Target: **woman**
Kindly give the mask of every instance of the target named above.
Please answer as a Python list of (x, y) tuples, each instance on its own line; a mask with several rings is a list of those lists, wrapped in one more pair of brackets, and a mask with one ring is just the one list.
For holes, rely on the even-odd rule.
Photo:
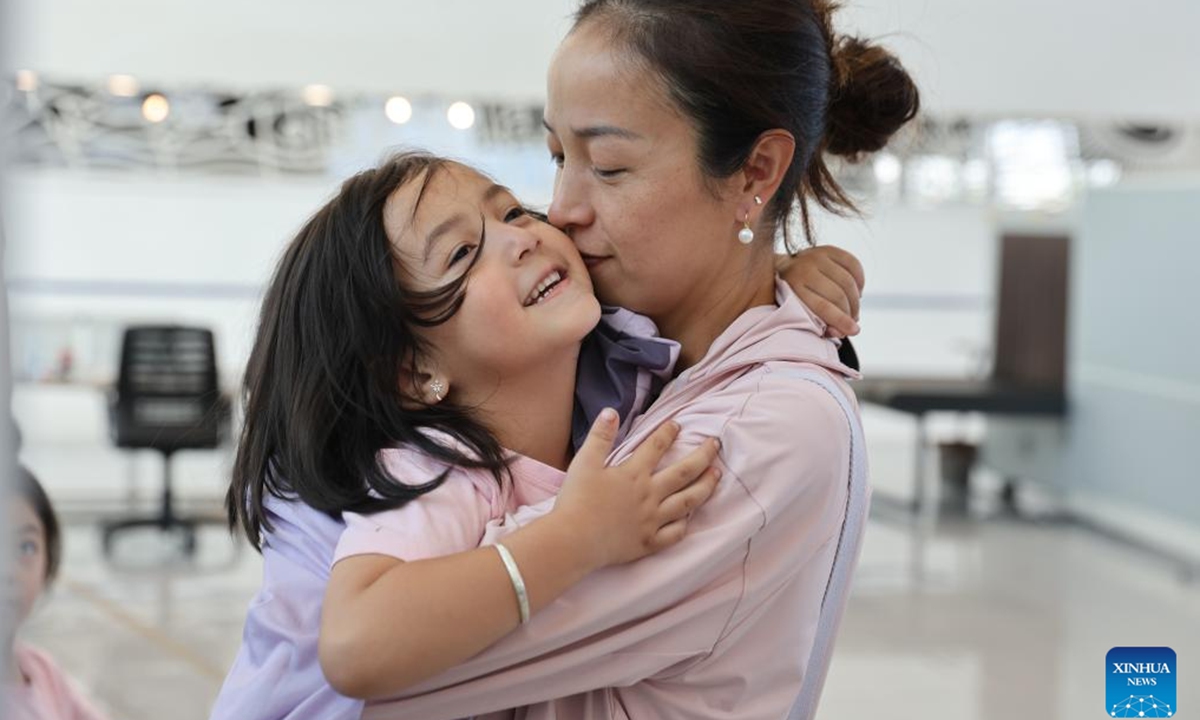
[(583, 580), (523, 628), (468, 662), (414, 689), (390, 675), (390, 667), (363, 662), (345, 688), (371, 698), (405, 697), (368, 707), (363, 717), (451, 718), (521, 705), (520, 717), (777, 718), (785, 716), (800, 687), (844, 511), (850, 430), (839, 404), (821, 387), (796, 376), (817, 372), (836, 385), (853, 373), (837, 362), (834, 346), (821, 338), (823, 328), (774, 277), (770, 244), (796, 205), (807, 234), (810, 202), (835, 210), (852, 208), (826, 165), (826, 153), (854, 158), (878, 148), (918, 110), (917, 88), (895, 59), (877, 47), (833, 34), (830, 6), (819, 0), (725, 2), (721, 0), (589, 0), (550, 66), (546, 117), (550, 150), (560, 167), (549, 215), (579, 246), (601, 299), (645, 314), (681, 345), (677, 376), (611, 457), (618, 463), (657, 422), (672, 418), (683, 428), (674, 453), (686, 452), (707, 434), (720, 438), (723, 479), (711, 501), (696, 512), (681, 544), (632, 565), (606, 569)]
[[(661, 3), (657, 17), (634, 3), (589, 3), (552, 67), (547, 120), (563, 161), (551, 214), (584, 251), (603, 300), (628, 303), (659, 321), (666, 336), (681, 340), (683, 365), (704, 369), (706, 355), (723, 362), (735, 347), (753, 351), (749, 327), (782, 328), (808, 348), (805, 359), (841, 373), (828, 345), (811, 346), (824, 328), (773, 287), (770, 241), (795, 201), (793, 193), (836, 208), (844, 202), (821, 157), (823, 150), (849, 155), (878, 148), (915, 110), (915, 90), (886, 54), (862, 44), (841, 43), (833, 54), (827, 8), (798, 3)], [(326, 717), (353, 710), (340, 695), (313, 688), (318, 604), (288, 605), (288, 597), (310, 596), (312, 584), (322, 584), (341, 524), (299, 503), (273, 502), (272, 532), (266, 536), (265, 584), (247, 622), (247, 641), (217, 707), (216, 717), (253, 717), (267, 704), (275, 716)], [(739, 53), (722, 59), (716, 90), (727, 94), (744, 85), (759, 102), (717, 101), (695, 94), (706, 78), (684, 77), (688, 67), (711, 67), (688, 57), (673, 63), (653, 57), (654, 41), (670, 50), (682, 36), (690, 49), (722, 55), (730, 42), (740, 43)], [(562, 647), (550, 639), (524, 651), (507, 640), (482, 659), (492, 671), (507, 665), (486, 658), (503, 657), (518, 663)], [(778, 434), (780, 422), (793, 423), (776, 446), (795, 449), (811, 430), (773, 415), (761, 428)], [(538, 696), (527, 684), (516, 704), (596, 688), (536, 682), (552, 696)], [(789, 312), (782, 322), (738, 324), (739, 318), (777, 304)], [(825, 417), (835, 434), (826, 461), (832, 464), (845, 419)], [(759, 117), (707, 120), (699, 115), (707, 108)], [(671, 603), (672, 592), (645, 591), (641, 603)], [(469, 664), (445, 681), (468, 680), (477, 664)], [(825, 531), (838, 523), (836, 511), (819, 518)], [(747, 389), (733, 387), (709, 394), (726, 399)], [(813, 477), (836, 476), (838, 469), (819, 465)], [(632, 21), (640, 18), (659, 24), (645, 33)], [(684, 438), (694, 443), (704, 428), (685, 428)], [(760, 372), (771, 363), (755, 361), (745, 371)], [(834, 287), (847, 285), (848, 272), (830, 280)], [(748, 246), (739, 242), (748, 226), (755, 237)], [(838, 499), (830, 494), (820, 507), (836, 508)], [(461, 687), (457, 699), (480, 701)], [(703, 377), (683, 375), (672, 388)], [(576, 81), (583, 97), (566, 96)], [(814, 556), (812, 576), (820, 576), (820, 559)], [(787, 36), (772, 46), (771, 31)], [(788, 66), (793, 74), (778, 74), (775, 65)], [(609, 620), (601, 618), (592, 627), (602, 631)], [(450, 693), (423, 696), (443, 702)], [(825, 112), (832, 91), (840, 98)], [(638, 159), (669, 161), (638, 166)], [(610, 72), (592, 74), (594, 62)], [(675, 550), (686, 553), (691, 537)], [(776, 96), (781, 107), (761, 101)], [(772, 466), (792, 461), (778, 455)], [(806, 52), (812, 63), (796, 63)], [(273, 690), (265, 703), (261, 688)], [(795, 352), (777, 360), (793, 362)], [(593, 682), (616, 682), (597, 675)]]

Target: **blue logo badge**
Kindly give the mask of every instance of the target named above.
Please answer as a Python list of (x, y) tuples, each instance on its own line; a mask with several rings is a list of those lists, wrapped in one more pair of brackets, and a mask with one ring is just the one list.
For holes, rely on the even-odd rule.
[(1176, 654), (1170, 647), (1114, 647), (1106, 655), (1106, 686), (1107, 712), (1110, 717), (1123, 718), (1171, 718), (1177, 713), (1176, 700)]

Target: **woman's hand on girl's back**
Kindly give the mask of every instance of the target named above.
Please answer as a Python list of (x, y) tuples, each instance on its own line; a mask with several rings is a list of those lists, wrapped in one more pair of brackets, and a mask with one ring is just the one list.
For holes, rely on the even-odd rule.
[(670, 421), (657, 428), (627, 459), (617, 466), (605, 467), (605, 461), (612, 449), (617, 430), (617, 417), (613, 410), (605, 410), (600, 414), (568, 469), (567, 476), (551, 516), (557, 516), (579, 540), (579, 552), (592, 553), (595, 568), (634, 561), (675, 544), (684, 537), (691, 514), (712, 496), (721, 473), (714, 464), (719, 448), (718, 440), (710, 439), (678, 461), (659, 469), (658, 465), (673, 444), (679, 432), (679, 425)]

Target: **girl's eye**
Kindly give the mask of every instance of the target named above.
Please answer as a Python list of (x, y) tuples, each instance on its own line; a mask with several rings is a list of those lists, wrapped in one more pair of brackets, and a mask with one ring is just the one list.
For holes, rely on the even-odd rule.
[(552, 162), (557, 168), (561, 169), (564, 164), (564, 155), (561, 153), (551, 153), (551, 158)]
[(449, 265), (452, 266), (464, 259), (470, 256), (477, 246), (475, 245), (463, 245), (455, 250), (451, 258)]
[(38, 546), (34, 541), (27, 540), (20, 543), (18, 549), (21, 556), (30, 556), (35, 555), (38, 549)]
[(625, 172), (627, 171), (621, 168), (613, 169), (607, 169), (595, 168), (594, 171), (597, 176), (606, 180), (615, 178)]
[(505, 216), (504, 221), (507, 223), (512, 222), (520, 218), (528, 215), (529, 211), (525, 208), (520, 206), (516, 206), (508, 211)]

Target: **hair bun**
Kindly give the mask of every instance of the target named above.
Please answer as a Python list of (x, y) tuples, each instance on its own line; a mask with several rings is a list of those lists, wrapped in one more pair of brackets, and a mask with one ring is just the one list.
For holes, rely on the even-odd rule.
[(882, 149), (896, 131), (915, 117), (919, 109), (919, 93), (915, 83), (896, 57), (883, 48), (856, 37), (844, 36), (836, 40), (832, 53), (833, 71), (825, 149), (830, 154), (856, 159), (861, 155)]

